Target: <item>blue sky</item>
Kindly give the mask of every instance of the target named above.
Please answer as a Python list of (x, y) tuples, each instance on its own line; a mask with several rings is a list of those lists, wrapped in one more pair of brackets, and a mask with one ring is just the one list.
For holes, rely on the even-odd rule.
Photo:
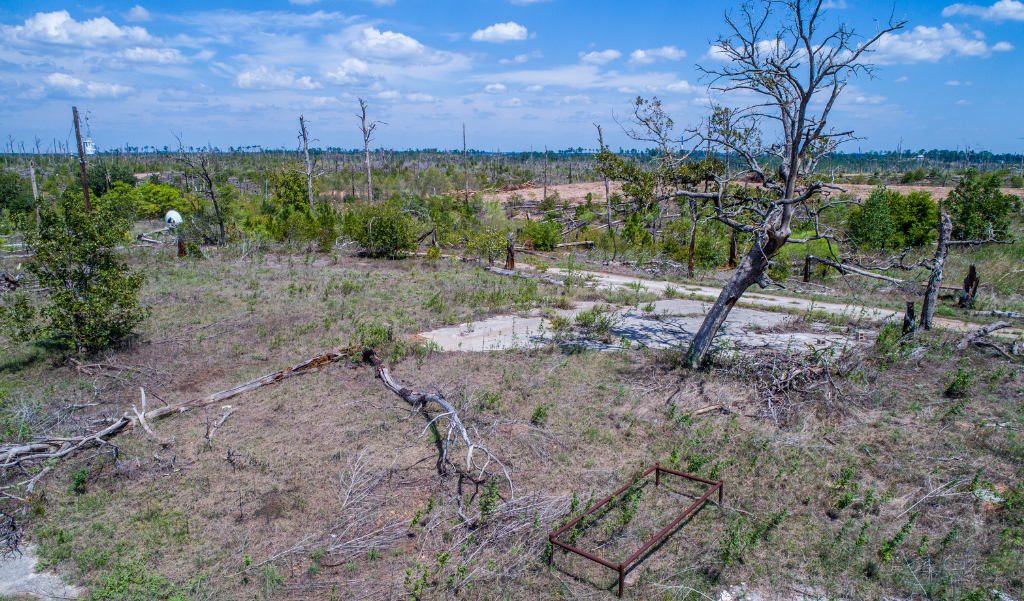
[[(72, 136), (70, 106), (89, 111), (91, 133), (99, 147), (175, 145), (175, 133), (188, 145), (295, 147), (299, 114), (305, 115), (318, 146), (361, 147), (356, 117), (358, 96), (370, 103), (370, 115), (387, 123), (379, 127), (374, 144), (394, 148), (461, 148), (461, 126), (465, 122), (470, 147), (489, 151), (596, 146), (594, 123), (603, 124), (610, 146), (635, 147), (614, 122), (628, 113), (636, 94), (661, 98), (679, 125), (695, 124), (706, 113), (710, 94), (694, 65), (714, 61), (710, 41), (725, 30), (723, 14), (739, 2), (568, 0), (264, 0), (246, 3), (137, 0), (87, 5), (48, 0), (7, 0), (0, 9), (0, 135), (32, 146), (37, 135), (45, 146)], [(1024, 118), (1019, 100), (1024, 92), (1024, 4), (1019, 0), (971, 3), (921, 1), (896, 3), (896, 16), (908, 19), (908, 28), (886, 39), (872, 58), (878, 67), (874, 78), (860, 76), (845, 90), (830, 122), (865, 137), (845, 150), (911, 148), (972, 148), (1003, 152), (1024, 150)], [(890, 2), (870, 0), (831, 0), (830, 22), (844, 21), (867, 36), (893, 11)], [(727, 105), (742, 99), (716, 97)]]

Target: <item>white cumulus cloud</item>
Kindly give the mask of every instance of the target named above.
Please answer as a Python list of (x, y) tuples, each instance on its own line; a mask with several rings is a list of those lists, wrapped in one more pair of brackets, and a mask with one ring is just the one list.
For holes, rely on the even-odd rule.
[(471, 41), (499, 43), (524, 40), (528, 37), (528, 32), (527, 28), (512, 21), (505, 23), (497, 23), (486, 28), (474, 32), (471, 36)]
[(308, 75), (298, 78), (288, 71), (277, 71), (260, 64), (256, 69), (242, 71), (235, 77), (234, 86), (243, 89), (252, 89), (267, 90), (280, 89), (311, 90), (323, 88), (321, 83), (312, 81)]
[(542, 90), (544, 86), (540, 85), (531, 85), (526, 88), (527, 93), (528, 92), (538, 92)]
[(324, 79), (331, 83), (340, 84), (352, 83), (360, 78), (366, 77), (369, 73), (369, 68), (367, 63), (361, 60), (354, 58), (346, 58), (341, 64), (338, 69), (328, 72), (324, 75)]
[(423, 93), (411, 93), (406, 96), (407, 100), (412, 103), (431, 103), (435, 102), (435, 98), (429, 94)]
[(514, 97), (510, 99), (502, 102), (500, 102), (495, 104), (496, 107), (501, 108), (517, 108), (522, 106), (522, 101), (518, 97)]
[(43, 78), (44, 84), (53, 91), (59, 92), (71, 97), (86, 98), (117, 98), (131, 94), (134, 90), (129, 86), (90, 81), (85, 81), (63, 73), (54, 73)]
[(168, 65), (173, 64), (186, 64), (190, 62), (179, 50), (172, 48), (159, 49), (155, 48), (150, 48), (136, 47), (126, 49), (117, 54), (119, 57), (127, 61), (137, 63), (144, 63)]
[(505, 92), (507, 88), (503, 84), (499, 83), (489, 84), (490, 85), (485, 86), (485, 92), (493, 94), (497, 94)]
[(686, 52), (673, 46), (663, 46), (665, 47), (644, 50), (638, 49), (631, 53), (629, 62), (637, 64), (647, 64), (652, 63), (658, 60), (679, 60), (686, 56)]
[(964, 15), (977, 16), (989, 21), (1003, 21), (1007, 20), (1024, 21), (1024, 3), (1019, 0), (1000, 0), (990, 6), (981, 6), (973, 4), (956, 3), (946, 7), (941, 14), (945, 17), (956, 15)]
[(600, 51), (601, 52), (596, 51), (588, 53), (580, 52), (578, 55), (582, 63), (596, 65), (602, 65), (621, 57), (622, 53), (617, 50), (611, 49)]
[(673, 92), (686, 93), (695, 93), (698, 89), (684, 80), (681, 81), (674, 83), (665, 86), (666, 90)]
[(352, 42), (349, 46), (351, 50), (365, 59), (375, 62), (394, 62), (424, 65), (434, 65), (446, 63), (452, 60), (451, 55), (428, 47), (411, 37), (391, 31), (382, 32), (372, 27), (367, 27), (362, 32), (362, 37)]
[(586, 105), (591, 104), (591, 100), (588, 96), (582, 95), (574, 95), (570, 96), (565, 96), (563, 99), (563, 104), (570, 105)]
[(129, 22), (136, 22), (151, 21), (152, 17), (150, 12), (142, 6), (137, 4), (122, 16)]
[(880, 64), (928, 62), (936, 62), (949, 55), (982, 57), (990, 55), (992, 51), (1005, 51), (1013, 48), (1010, 44), (1002, 41), (990, 47), (984, 40), (976, 38), (972, 39), (965, 36), (964, 32), (947, 22), (940, 27), (918, 26), (912, 30), (904, 33), (888, 33), (883, 35), (874, 46), (873, 61)]
[(0, 25), (0, 38), (14, 44), (46, 43), (58, 45), (88, 47), (119, 42), (138, 43), (152, 42), (153, 38), (144, 28), (135, 26), (119, 27), (104, 16), (81, 22), (74, 20), (66, 10), (48, 13), (39, 13), (25, 20), (24, 25), (12, 26)]

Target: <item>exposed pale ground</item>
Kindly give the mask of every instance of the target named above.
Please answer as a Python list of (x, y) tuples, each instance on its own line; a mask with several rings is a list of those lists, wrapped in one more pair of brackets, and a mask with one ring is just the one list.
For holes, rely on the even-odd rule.
[(46, 600), (73, 599), (79, 597), (80, 592), (76, 587), (65, 584), (61, 577), (51, 573), (34, 571), (39, 560), (33, 546), (24, 546), (22, 554), (13, 557), (0, 560), (0, 596), (7, 596), (22, 595)]
[[(792, 352), (818, 350), (828, 347), (844, 347), (867, 342), (868, 331), (847, 327), (843, 333), (815, 332), (794, 332), (780, 333), (764, 331), (794, 323), (794, 317), (779, 311), (822, 312), (859, 322), (876, 322), (901, 317), (900, 312), (851, 304), (827, 303), (762, 292), (748, 292), (741, 299), (742, 303), (766, 308), (762, 310), (739, 307), (733, 308), (717, 338), (717, 344), (743, 352), (764, 348), (789, 348)], [(575, 276), (589, 279), (596, 288), (611, 289), (640, 285), (643, 291), (662, 295), (670, 285), (677, 289), (676, 295), (684, 298), (654, 301), (652, 312), (630, 307), (615, 309), (616, 323), (611, 332), (611, 343), (604, 344), (592, 341), (580, 342), (584, 347), (602, 350), (622, 349), (625, 343), (656, 348), (670, 348), (688, 344), (703, 322), (703, 317), (722, 289), (714, 287), (693, 285), (677, 286), (672, 283), (590, 271), (575, 271)], [(487, 351), (544, 346), (554, 341), (550, 316), (557, 315), (571, 318), (594, 307), (594, 302), (581, 302), (571, 309), (540, 311), (498, 316), (457, 326), (437, 329), (421, 334), (422, 338), (433, 341), (446, 351)], [(969, 331), (978, 327), (958, 320), (935, 317), (935, 325), (955, 331)], [(546, 273), (564, 277), (569, 275), (564, 269), (552, 268)], [(1004, 329), (1004, 334), (1016, 336), (1020, 329)]]

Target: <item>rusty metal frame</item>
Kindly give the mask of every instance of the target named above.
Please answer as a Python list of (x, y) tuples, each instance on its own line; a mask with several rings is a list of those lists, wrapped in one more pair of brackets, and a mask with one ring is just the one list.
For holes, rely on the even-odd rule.
[[(632, 564), (654, 545), (660, 541), (683, 520), (691, 515), (703, 505), (714, 492), (718, 491), (718, 503), (720, 507), (723, 499), (724, 481), (712, 481), (678, 471), (662, 467), (657, 462), (654, 467), (648, 469), (628, 484), (623, 486), (581, 515), (548, 535), (551, 546), (548, 558), (548, 566), (553, 564), (555, 545), (618, 572), (618, 597), (623, 597), (624, 578), (628, 567)], [(653, 472), (655, 473), (655, 485), (660, 487), (660, 474), (664, 472), (709, 485), (712, 487), (687, 508), (667, 526), (651, 538), (645, 545), (619, 564), (616, 564), (556, 539), (563, 533), (628, 489)]]

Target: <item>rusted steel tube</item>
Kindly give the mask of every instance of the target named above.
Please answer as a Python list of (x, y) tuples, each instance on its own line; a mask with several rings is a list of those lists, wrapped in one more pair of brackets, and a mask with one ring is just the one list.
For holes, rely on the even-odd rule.
[(660, 472), (661, 471), (683, 477), (692, 480), (700, 482), (711, 485), (715, 485), (719, 483), (719, 481), (712, 481), (699, 477), (693, 475), (670, 469), (666, 468), (660, 468)]
[(622, 563), (627, 566), (632, 563), (674, 528), (684, 519), (686, 518), (705, 502), (720, 486), (716, 483), (716, 486), (709, 490), (701, 497), (690, 506), (681, 514), (640, 549)]
[(612, 569), (617, 570), (619, 566), (582, 550), (557, 540), (552, 540), (553, 544), (580, 555), (586, 558)]
[(585, 517), (591, 514), (630, 487), (634, 485), (641, 479), (650, 474), (656, 468), (652, 467), (639, 476), (631, 482), (621, 487), (589, 510), (557, 530), (553, 533), (553, 537), (557, 537), (570, 528), (574, 526)]

